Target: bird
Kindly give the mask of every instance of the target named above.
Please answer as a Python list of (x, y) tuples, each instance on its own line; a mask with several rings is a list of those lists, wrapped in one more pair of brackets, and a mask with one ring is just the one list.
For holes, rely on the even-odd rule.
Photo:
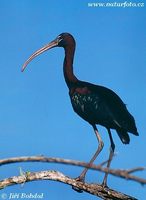
[[(115, 92), (108, 88), (100, 85), (96, 85), (91, 83), (80, 80), (75, 76), (73, 69), (73, 64), (76, 45), (76, 42), (73, 36), (69, 33), (64, 32), (60, 34), (52, 41), (43, 47), (36, 51), (27, 59), (23, 65), (21, 70), (23, 72), (29, 63), (36, 57), (46, 51), (51, 49), (55, 47), (63, 47), (65, 54), (63, 65), (63, 70), (65, 81), (67, 85), (71, 102), (74, 112), (78, 114), (78, 115), (92, 126), (95, 134), (98, 141), (98, 147), (96, 151), (92, 157), (88, 165), (76, 179), (76, 180), (84, 182), (86, 174), (88, 170), (102, 150), (104, 146), (104, 143), (97, 128), (97, 125), (100, 125), (106, 128), (107, 132), (109, 136), (110, 144), (110, 149), (109, 158), (107, 164), (107, 168), (109, 168), (114, 154), (115, 148), (115, 144), (113, 140), (112, 135), (111, 129), (116, 131), (119, 137), (123, 144), (129, 144), (130, 140), (129, 133), (134, 134), (132, 135), (139, 136), (137, 129), (134, 117), (131, 115), (123, 101), (121, 99)], [(101, 185), (108, 188), (107, 183), (108, 172), (106, 172), (103, 181)]]

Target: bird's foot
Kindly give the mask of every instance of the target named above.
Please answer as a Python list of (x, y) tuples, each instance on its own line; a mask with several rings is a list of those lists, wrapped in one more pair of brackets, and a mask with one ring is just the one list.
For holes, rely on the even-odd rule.
[(107, 183), (103, 181), (101, 185), (104, 189), (108, 189), (109, 187), (108, 188)]
[[(75, 177), (75, 181), (83, 182), (84, 184), (85, 178), (80, 176), (76, 178)], [(82, 190), (75, 186), (72, 186), (72, 189), (79, 193), (83, 193), (83, 190)]]

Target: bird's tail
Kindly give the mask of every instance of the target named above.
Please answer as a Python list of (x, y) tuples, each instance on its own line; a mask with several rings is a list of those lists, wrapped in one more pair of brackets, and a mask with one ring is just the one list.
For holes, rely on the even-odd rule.
[(129, 144), (130, 140), (130, 138), (128, 134), (125, 130), (121, 129), (120, 130), (116, 130), (118, 134), (118, 135), (120, 138), (122, 142), (122, 143), (127, 144)]

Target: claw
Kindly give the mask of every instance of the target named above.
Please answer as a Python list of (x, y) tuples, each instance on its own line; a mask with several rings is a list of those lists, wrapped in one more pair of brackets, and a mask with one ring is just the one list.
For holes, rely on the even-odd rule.
[[(72, 186), (72, 189), (79, 193), (83, 193), (83, 190), (80, 189), (75, 186)], [(77, 181), (82, 182), (84, 183), (84, 178), (80, 176), (74, 179)]]
[(104, 182), (100, 185), (105, 189), (106, 189), (110, 188), (106, 185), (108, 184), (103, 181)]

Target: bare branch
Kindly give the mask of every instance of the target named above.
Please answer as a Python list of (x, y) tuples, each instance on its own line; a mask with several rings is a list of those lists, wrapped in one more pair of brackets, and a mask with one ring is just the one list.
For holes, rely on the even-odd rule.
[[(89, 164), (84, 162), (73, 160), (59, 158), (55, 158), (40, 156), (25, 156), (21, 157), (15, 157), (11, 158), (3, 159), (0, 160), (0, 165), (11, 164), (9, 163), (26, 162), (41, 162), (58, 163), (70, 165), (85, 167), (88, 167), (89, 165)], [(118, 169), (109, 169), (105, 167), (103, 167), (103, 163), (99, 164), (101, 165), (94, 165), (94, 163), (91, 167), (90, 165), (90, 169), (97, 170), (104, 173), (108, 171), (109, 173), (110, 174), (117, 177), (123, 178), (127, 180), (131, 180), (137, 182), (141, 184), (146, 184), (146, 179), (141, 178), (133, 175), (131, 173), (138, 171), (146, 170), (144, 169), (146, 168), (139, 167), (131, 169), (126, 170)]]
[(76, 188), (78, 188), (78, 190), (86, 192), (99, 197), (103, 199), (104, 200), (136, 200), (136, 198), (129, 196), (111, 189), (107, 188), (103, 188), (101, 185), (97, 184), (92, 184), (84, 183), (68, 177), (69, 176), (66, 176), (60, 172), (56, 171), (42, 171), (38, 172), (27, 172), (20, 176), (14, 176), (0, 181), (0, 189), (2, 189), (8, 186), (14, 185), (17, 184), (21, 184), (27, 182), (39, 180), (49, 180), (58, 181), (72, 186)]

